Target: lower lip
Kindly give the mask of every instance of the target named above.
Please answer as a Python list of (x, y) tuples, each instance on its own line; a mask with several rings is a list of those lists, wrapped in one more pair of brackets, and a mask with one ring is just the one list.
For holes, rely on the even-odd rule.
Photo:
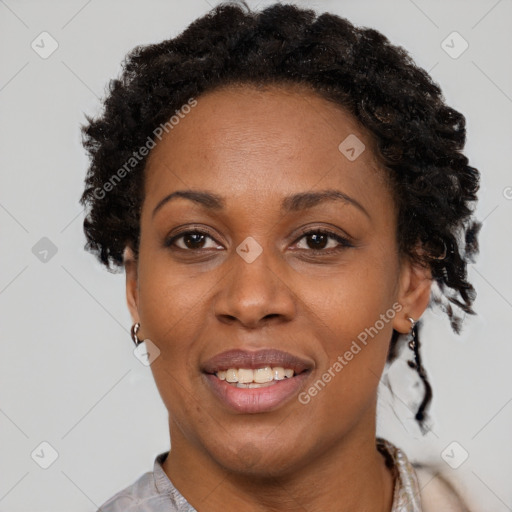
[(210, 374), (205, 374), (210, 385), (214, 393), (224, 404), (238, 412), (243, 413), (256, 413), (267, 412), (275, 409), (287, 402), (292, 397), (297, 395), (303, 383), (310, 373), (309, 371), (305, 371), (300, 374), (293, 377), (281, 380), (272, 385), (260, 388), (239, 388), (219, 379), (216, 375)]

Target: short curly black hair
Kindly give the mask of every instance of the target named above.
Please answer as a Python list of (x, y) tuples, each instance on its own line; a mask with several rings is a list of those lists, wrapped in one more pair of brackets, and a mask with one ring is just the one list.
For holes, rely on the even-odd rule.
[[(251, 10), (245, 2), (221, 4), (194, 22), (178, 36), (160, 43), (136, 47), (126, 57), (120, 77), (111, 81), (102, 114), (95, 119), (85, 116), (89, 124), (82, 126), (83, 142), (91, 160), (81, 201), (87, 212), (84, 224), (87, 246), (110, 271), (123, 265), (123, 250), (127, 245), (138, 251), (140, 211), (144, 195), (144, 168), (147, 157), (140, 157), (138, 151), (154, 134), (155, 127), (164, 124), (191, 99), (220, 87), (231, 85), (302, 85), (349, 111), (374, 139), (379, 159), (391, 180), (398, 209), (397, 240), (401, 254), (429, 267), (441, 293), (436, 300), (447, 312), (454, 330), (459, 333), (461, 320), (451, 305), (457, 306), (464, 313), (473, 314), (474, 289), (467, 279), (467, 265), (478, 251), (477, 238), (480, 224), (472, 218), (479, 184), (479, 173), (462, 153), (466, 136), (464, 115), (446, 105), (440, 88), (423, 69), (419, 68), (403, 48), (392, 45), (386, 37), (374, 29), (355, 26), (345, 19), (330, 13), (321, 14), (289, 4), (274, 4), (258, 12)], [(127, 172), (125, 163), (131, 160), (131, 167)], [(398, 338), (394, 332), (392, 348)]]

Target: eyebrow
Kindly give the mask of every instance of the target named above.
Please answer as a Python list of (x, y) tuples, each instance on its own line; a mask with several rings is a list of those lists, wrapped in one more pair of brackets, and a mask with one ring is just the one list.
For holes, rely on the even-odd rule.
[[(365, 214), (369, 218), (371, 218), (367, 211), (357, 200), (338, 190), (332, 189), (329, 189), (316, 192), (308, 192), (300, 193), (288, 196), (283, 199), (281, 207), (281, 211), (285, 213), (299, 211), (311, 208), (325, 201), (339, 201), (354, 206)], [(157, 204), (152, 213), (152, 218), (166, 204), (177, 198), (184, 198), (194, 202), (208, 209), (217, 211), (224, 209), (226, 203), (223, 197), (211, 192), (196, 190), (178, 190), (166, 196)]]

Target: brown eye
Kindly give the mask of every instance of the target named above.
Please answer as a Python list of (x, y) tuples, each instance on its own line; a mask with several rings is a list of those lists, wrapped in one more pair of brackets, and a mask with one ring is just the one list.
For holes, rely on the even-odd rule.
[[(176, 248), (185, 251), (195, 251), (205, 249), (212, 249), (219, 248), (219, 246), (209, 234), (205, 232), (195, 230), (181, 233), (172, 237), (165, 241), (165, 246), (167, 247)], [(208, 240), (212, 243), (207, 247)]]
[(321, 233), (314, 233), (306, 236), (307, 243), (310, 248), (315, 249), (324, 249), (327, 244), (330, 238), (326, 235)]
[(190, 249), (194, 249), (201, 248), (204, 243), (206, 236), (202, 234), (196, 233), (190, 233), (192, 234), (187, 234), (182, 236), (183, 242), (186, 247)]
[(317, 230), (313, 230), (303, 234), (299, 240), (305, 240), (306, 247), (298, 247), (301, 249), (309, 249), (314, 252), (316, 251), (329, 253), (332, 250), (339, 250), (353, 246), (347, 239), (335, 233), (327, 231)]

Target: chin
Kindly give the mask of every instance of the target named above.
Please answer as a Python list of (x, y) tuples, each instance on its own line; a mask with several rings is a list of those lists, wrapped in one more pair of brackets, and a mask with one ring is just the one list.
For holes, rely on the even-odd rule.
[(242, 439), (235, 445), (232, 440), (229, 448), (213, 455), (219, 465), (227, 471), (238, 474), (242, 477), (247, 476), (264, 480), (284, 476), (290, 472), (300, 464), (300, 455), (297, 450), (297, 445), (295, 444), (288, 446), (281, 442), (278, 447), (267, 442), (263, 447), (264, 442), (253, 442)]

